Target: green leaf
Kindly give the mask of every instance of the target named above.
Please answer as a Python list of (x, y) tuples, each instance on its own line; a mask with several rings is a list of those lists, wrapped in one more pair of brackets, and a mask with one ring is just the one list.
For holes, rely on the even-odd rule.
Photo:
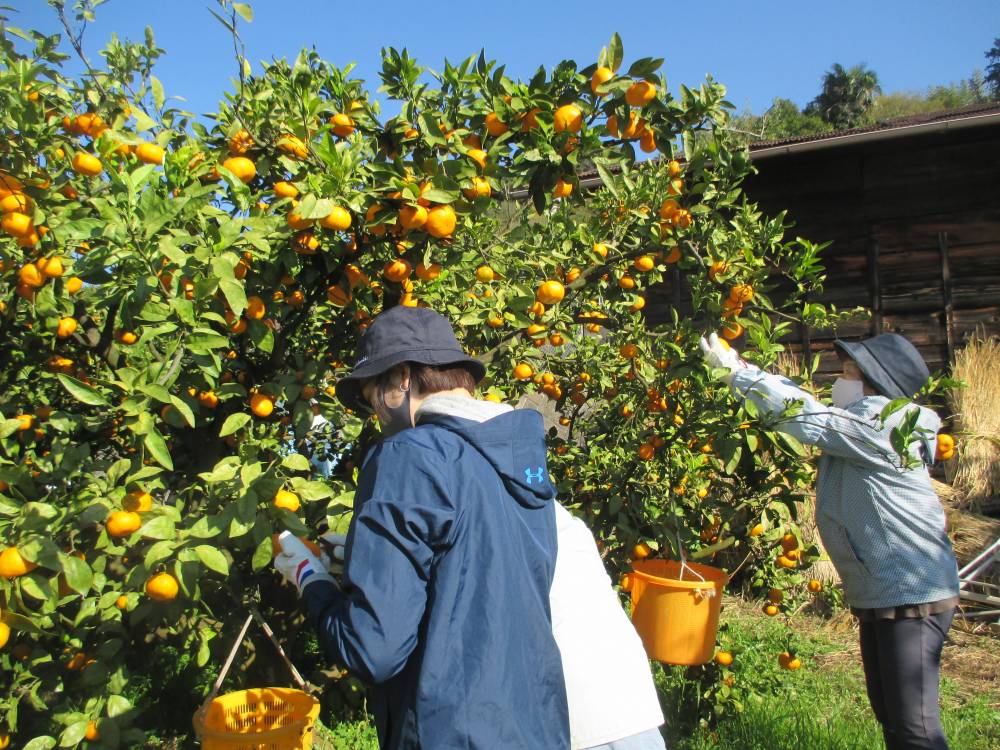
[(177, 544), (171, 540), (163, 540), (157, 542), (150, 547), (146, 554), (143, 562), (147, 569), (151, 569), (158, 563), (169, 558), (173, 554)]
[(258, 321), (253, 321), (250, 326), (249, 333), (251, 339), (257, 348), (263, 352), (269, 354), (273, 351), (274, 341), (274, 336), (270, 327)]
[(170, 305), (173, 309), (183, 324), (190, 326), (194, 326), (196, 322), (194, 311), (194, 302), (180, 297), (175, 297), (170, 299)]
[(595, 159), (594, 165), (604, 185), (615, 198), (619, 197), (619, 194), (614, 176), (609, 172), (606, 165), (601, 161)]
[(311, 501), (319, 500), (333, 496), (333, 490), (326, 482), (320, 481), (311, 481), (298, 478), (292, 480), (291, 484), (295, 492), (300, 496), (302, 500)]
[(138, 386), (138, 390), (146, 394), (160, 402), (166, 404), (170, 404), (172, 400), (171, 394), (165, 387), (155, 384), (143, 384)]
[(196, 656), (196, 665), (200, 668), (205, 666), (208, 662), (211, 655), (211, 652), (208, 641), (204, 639), (200, 639), (199, 646)]
[(78, 593), (85, 595), (91, 588), (93, 581), (93, 575), (91, 569), (86, 562), (74, 556), (70, 555), (60, 554), (60, 560), (62, 564), (62, 569), (67, 583), (69, 587)]
[(296, 209), (296, 213), (305, 219), (319, 220), (324, 218), (330, 214), (336, 204), (331, 199), (316, 199), (310, 194), (305, 197), (311, 200), (304, 199)]
[(60, 373), (56, 375), (65, 389), (77, 400), (85, 404), (96, 406), (111, 406), (105, 397), (92, 387), (70, 376)]
[(424, 193), (423, 197), (427, 200), (437, 203), (444, 204), (448, 204), (453, 202), (458, 198), (457, 194), (435, 188), (431, 188)]
[(234, 478), (239, 470), (240, 462), (239, 457), (227, 457), (218, 462), (210, 472), (203, 472), (198, 475), (202, 480), (208, 483), (214, 483), (228, 481)]
[(117, 484), (118, 480), (127, 474), (131, 467), (131, 460), (126, 458), (121, 458), (113, 463), (108, 469), (106, 475), (109, 485), (113, 485)]
[(223, 529), (222, 523), (221, 516), (209, 516), (200, 518), (194, 525), (187, 530), (187, 536), (200, 539), (208, 539), (219, 535)]
[(240, 15), (247, 23), (251, 23), (254, 17), (252, 8), (249, 3), (232, 2), (233, 10)]
[(234, 433), (243, 428), (249, 422), (251, 418), (249, 414), (245, 412), (238, 412), (230, 415), (225, 421), (218, 436), (223, 437)]
[(10, 419), (7, 419), (0, 421), (0, 439), (9, 437), (9, 436), (20, 430), (21, 421), (19, 419), (14, 418)]
[(143, 524), (139, 531), (143, 538), (158, 540), (167, 540), (175, 538), (175, 524), (171, 519), (165, 516), (159, 516)]
[(195, 427), (195, 418), (190, 406), (176, 395), (171, 395), (170, 402), (184, 418), (188, 425), (191, 427)]
[(155, 121), (141, 109), (136, 107), (132, 109), (132, 114), (136, 121), (136, 131), (140, 133), (157, 127)]
[(880, 414), (880, 418), (883, 423), (887, 421), (889, 417), (896, 413), (913, 402), (907, 398), (898, 398), (889, 402), (883, 409)]
[(780, 432), (775, 433), (778, 440), (785, 444), (786, 447), (798, 456), (805, 457), (807, 452), (802, 443), (795, 437), (786, 433)]
[(229, 339), (219, 334), (211, 333), (196, 333), (189, 336), (187, 340), (188, 348), (194, 353), (198, 353), (205, 354), (214, 349), (224, 348), (229, 346)]
[(616, 31), (612, 36), (608, 49), (607, 64), (613, 71), (617, 71), (621, 64), (623, 59), (623, 44), (619, 35)]
[(54, 738), (48, 735), (35, 737), (24, 746), (24, 750), (50, 750), (57, 746), (57, 740)]
[(265, 472), (260, 462), (254, 462), (242, 466), (240, 470), (240, 477), (242, 486), (248, 488)]
[(337, 505), (348, 507), (353, 507), (355, 496), (355, 490), (347, 490), (337, 494), (328, 502), (328, 506)]
[(59, 747), (75, 747), (83, 741), (89, 723), (88, 719), (84, 718), (69, 725), (60, 736)]
[(200, 574), (200, 567), (197, 562), (191, 561), (183, 562), (178, 560), (174, 566), (174, 575), (178, 580), (181, 589), (186, 596), (191, 596), (196, 590)]
[(227, 279), (223, 279), (220, 283), (220, 287), (234, 315), (237, 317), (241, 316), (247, 305), (247, 299), (244, 287), (239, 281)]
[(36, 573), (31, 575), (21, 577), (20, 579), (22, 592), (35, 599), (42, 601), (46, 600), (50, 597), (52, 593), (47, 580)]
[(282, 461), (282, 466), (293, 471), (309, 471), (311, 467), (308, 459), (300, 454), (297, 453), (286, 456)]
[(254, 553), (252, 560), (252, 570), (258, 571), (264, 568), (271, 563), (273, 556), (273, 544), (270, 536), (266, 536), (258, 545)]
[(108, 697), (107, 712), (109, 717), (114, 718), (124, 714), (132, 708), (131, 702), (123, 696), (119, 695), (112, 695)]
[(157, 108), (162, 110), (164, 104), (165, 98), (164, 90), (161, 82), (154, 76), (150, 76), (150, 81), (154, 102)]
[(173, 465), (171, 456), (163, 437), (155, 427), (152, 427), (148, 433), (144, 436), (144, 444), (151, 455), (160, 465), (169, 470), (173, 470)]
[(152, 465), (146, 466), (144, 465), (128, 478), (130, 482), (139, 482), (159, 475), (163, 470), (160, 468)]
[(229, 575), (229, 564), (224, 554), (215, 547), (210, 545), (199, 545), (193, 549), (201, 561), (206, 567), (224, 576)]

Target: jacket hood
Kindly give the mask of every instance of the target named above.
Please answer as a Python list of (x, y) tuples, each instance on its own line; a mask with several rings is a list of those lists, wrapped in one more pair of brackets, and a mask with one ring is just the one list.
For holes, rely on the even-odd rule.
[(547, 470), (546, 447), (544, 439), (544, 423), (541, 414), (528, 408), (510, 411), (483, 422), (437, 413), (422, 414), (420, 424), (434, 424), (458, 435), (482, 455), (494, 468), (500, 476), (507, 490), (518, 503), (526, 507), (539, 508), (552, 501), (556, 493)]

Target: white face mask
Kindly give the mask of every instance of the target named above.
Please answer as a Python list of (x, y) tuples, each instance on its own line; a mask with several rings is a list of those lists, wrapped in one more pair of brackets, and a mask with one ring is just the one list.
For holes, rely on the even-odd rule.
[(834, 406), (843, 409), (864, 397), (864, 383), (860, 380), (838, 377), (833, 383), (831, 391), (831, 396)]

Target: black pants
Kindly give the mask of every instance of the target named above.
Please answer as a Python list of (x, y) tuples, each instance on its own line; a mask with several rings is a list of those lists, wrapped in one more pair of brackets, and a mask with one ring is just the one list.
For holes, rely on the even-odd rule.
[(920, 618), (886, 619), (860, 622), (860, 643), (868, 696), (875, 715), (882, 727), (888, 750), (947, 750), (948, 746), (942, 729), (938, 702), (939, 692), (940, 659), (944, 640), (954, 615), (953, 610)]

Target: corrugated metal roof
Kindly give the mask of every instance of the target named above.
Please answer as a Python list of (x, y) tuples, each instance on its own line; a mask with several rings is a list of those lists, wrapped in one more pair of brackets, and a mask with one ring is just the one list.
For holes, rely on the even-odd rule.
[(848, 136), (936, 123), (965, 118), (970, 116), (1000, 113), (1000, 102), (989, 102), (965, 107), (923, 114), (887, 119), (868, 126), (833, 131), (825, 133), (755, 142), (749, 145), (750, 152), (786, 145), (820, 141)]

